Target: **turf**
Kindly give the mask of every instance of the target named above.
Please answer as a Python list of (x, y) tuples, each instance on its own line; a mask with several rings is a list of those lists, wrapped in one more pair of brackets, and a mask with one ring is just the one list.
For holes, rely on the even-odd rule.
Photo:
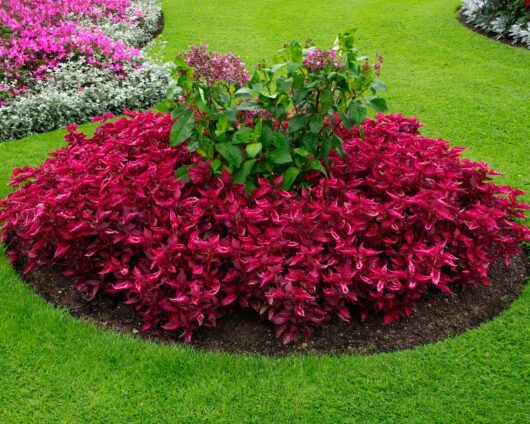
[[(70, 317), (66, 312), (52, 308), (23, 285), (4, 257), (0, 253), (0, 422), (148, 422), (197, 423), (208, 422), (253, 423), (397, 423), (521, 423), (530, 420), (530, 288), (500, 317), (454, 339), (408, 351), (370, 356), (264, 358), (197, 352), (187, 348), (149, 344), (130, 336), (118, 335)], [(427, 124), (424, 132), (467, 147), (469, 157), (486, 161), (505, 174), (500, 180), (530, 192), (528, 165), (530, 96), (530, 52), (494, 42), (461, 26), (455, 19), (457, 0), (366, 0), (362, 1), (298, 0), (224, 1), (164, 0), (166, 28), (154, 53), (169, 59), (192, 43), (208, 42), (213, 49), (241, 54), (249, 64), (268, 57), (287, 40), (311, 38), (323, 45), (331, 43), (336, 33), (354, 26), (358, 28), (357, 46), (369, 55), (379, 51), (385, 56), (384, 80), (389, 87), (388, 97), (392, 111), (417, 116)], [(13, 167), (42, 162), (49, 151), (62, 145), (63, 130), (0, 144), (0, 198), (9, 192), (5, 185)]]

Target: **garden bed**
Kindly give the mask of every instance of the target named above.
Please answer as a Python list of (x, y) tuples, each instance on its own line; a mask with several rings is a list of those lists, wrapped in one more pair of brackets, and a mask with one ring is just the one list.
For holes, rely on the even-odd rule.
[(141, 50), (163, 31), (163, 17), (160, 4), (155, 0), (126, 0), (81, 4), (73, 2), (54, 3), (49, 0), (32, 9), (21, 0), (11, 0), (0, 8), (0, 102), (0, 142), (22, 138), (29, 134), (50, 131), (75, 122), (80, 123), (107, 112), (122, 113), (124, 109), (143, 109), (152, 106), (161, 100), (171, 81), (169, 64), (157, 63)]
[[(127, 112), (127, 117), (113, 121), (111, 113), (95, 119), (103, 123), (91, 139), (71, 125), (65, 138), (69, 146), (52, 153), (42, 167), (14, 169), (10, 185), (19, 188), (0, 202), (0, 224), (8, 258), (13, 262), (22, 261), (24, 276), (43, 269), (56, 270), (44, 275), (36, 286), (39, 293), (51, 284), (52, 293), (87, 304), (80, 309), (104, 322), (130, 323), (132, 330), (165, 339), (193, 340), (194, 332), (199, 332), (198, 346), (237, 351), (284, 353), (304, 349), (315, 353), (388, 351), (434, 341), (490, 318), (504, 299), (513, 299), (517, 294), (505, 280), (510, 274), (498, 264), (498, 297), (474, 292), (477, 286), (491, 286), (490, 265), (519, 256), (521, 242), (530, 241), (530, 230), (519, 223), (529, 206), (517, 200), (524, 192), (492, 182), (496, 172), (483, 163), (460, 158), (463, 148), (451, 147), (447, 141), (422, 137), (417, 119), (383, 114), (387, 102), (379, 96), (358, 96), (364, 90), (375, 94), (385, 85), (376, 79), (384, 61), (379, 55), (373, 65), (357, 54), (351, 33), (340, 34), (333, 49), (305, 48), (293, 40), (282, 52), (285, 63), (257, 70), (251, 78), (239, 57), (209, 52), (206, 46), (192, 47), (186, 58), (178, 58), (175, 71), (180, 92), (161, 106), (172, 114)], [(383, 327), (413, 314), (420, 305), (428, 305), (411, 326)], [(426, 301), (471, 292), (469, 308), (446, 300)], [(207, 335), (222, 317), (236, 316), (212, 336)], [(242, 310), (251, 311), (270, 324), (261, 323)], [(377, 112), (375, 119), (367, 117), (369, 106)], [(97, 298), (106, 307), (88, 306)], [(286, 65), (287, 76), (275, 74)], [(269, 341), (274, 326), (277, 342)], [(317, 328), (316, 340), (307, 341)], [(67, 293), (72, 286), (80, 296)], [(518, 272), (522, 284), (527, 273)], [(295, 341), (294, 348), (280, 346)], [(367, 320), (362, 326), (348, 323)], [(271, 93), (273, 82), (279, 93)]]
[(469, 29), (476, 33), (489, 38), (493, 40), (510, 46), (519, 48), (527, 50), (528, 48), (525, 43), (515, 41), (512, 39), (505, 37), (499, 37), (496, 33), (483, 30), (479, 27), (475, 26), (471, 23), (467, 22), (465, 17), (460, 10), (458, 13), (458, 19), (460, 23)]
[(464, 0), (459, 11), (460, 21), (466, 26), (474, 31), (504, 43), (525, 48), (530, 48), (530, 0)]
[[(520, 295), (528, 278), (530, 265), (526, 254), (515, 256), (508, 267), (501, 260), (492, 264), (489, 274), (492, 284), (488, 287), (467, 288), (454, 297), (433, 289), (417, 304), (417, 309), (411, 316), (385, 326), (381, 319), (372, 317), (363, 322), (355, 315), (350, 323), (334, 320), (316, 329), (309, 340), (300, 339), (287, 345), (275, 337), (273, 324), (263, 320), (253, 311), (237, 310), (219, 320), (216, 328), (201, 328), (194, 335), (190, 345), (201, 350), (235, 353), (249, 353), (265, 355), (283, 355), (293, 353), (322, 355), (344, 353), (370, 354), (400, 350), (435, 342), (458, 335), (495, 317), (510, 306)], [(142, 322), (132, 306), (124, 304), (119, 296), (98, 295), (92, 302), (86, 302), (72, 286), (72, 281), (62, 275), (55, 269), (38, 268), (24, 278), (27, 284), (39, 295), (57, 307), (64, 308), (72, 315), (106, 328), (123, 333), (134, 334), (149, 341), (175, 343), (189, 346), (176, 332), (153, 330), (141, 332)], [(16, 263), (17, 270), (22, 271), (23, 263)]]

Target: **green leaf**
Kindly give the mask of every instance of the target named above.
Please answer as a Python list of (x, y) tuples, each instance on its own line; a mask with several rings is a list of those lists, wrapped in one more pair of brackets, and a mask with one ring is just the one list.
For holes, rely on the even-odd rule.
[(219, 136), (223, 134), (227, 131), (228, 127), (228, 120), (225, 114), (220, 114), (216, 126), (215, 136)]
[(315, 170), (319, 171), (325, 175), (326, 176), (327, 176), (327, 172), (318, 159), (316, 159), (311, 163), (310, 168), (311, 170)]
[(248, 160), (244, 162), (241, 168), (234, 174), (233, 179), (234, 183), (239, 184), (244, 184), (249, 174), (251, 173), (252, 169), (257, 161), (254, 159), (251, 160)]
[(331, 140), (331, 147), (336, 150), (337, 150), (342, 159), (343, 158), (344, 158), (346, 154), (343, 147), (344, 146), (344, 142), (342, 138), (335, 134), (333, 134)]
[(275, 164), (285, 164), (290, 163), (292, 162), (292, 158), (290, 154), (287, 150), (276, 149), (268, 153), (267, 157)]
[(324, 119), (322, 115), (315, 115), (311, 120), (309, 125), (312, 133), (316, 134), (320, 133), (321, 130), (324, 125)]
[(272, 129), (269, 125), (265, 125), (262, 130), (260, 141), (263, 145), (263, 146), (267, 147), (271, 145), (273, 143), (274, 139), (274, 133)]
[(275, 73), (280, 69), (285, 66), (286, 66), (286, 63), (280, 63), (273, 65), (270, 69), (272, 73)]
[(259, 82), (252, 85), (252, 89), (258, 93), (262, 93), (260, 92), (264, 91), (264, 85), (260, 82)]
[(260, 143), (251, 143), (253, 144), (248, 144), (246, 147), (246, 152), (249, 157), (252, 158), (256, 157), (262, 150), (262, 144)]
[(290, 121), (288, 127), (288, 131), (292, 133), (297, 131), (307, 126), (309, 121), (309, 116), (303, 115), (295, 115)]
[(250, 195), (251, 195), (254, 190), (257, 186), (255, 182), (251, 178), (250, 180), (246, 180), (245, 185), (245, 192)]
[(256, 123), (254, 130), (254, 137), (258, 140), (261, 136), (263, 128), (263, 119), (261, 118), (260, 117)]
[(332, 91), (328, 89), (324, 89), (320, 94), (320, 106), (321, 110), (327, 113), (330, 108), (332, 107), (334, 100)]
[(233, 123), (236, 119), (237, 115), (236, 110), (233, 108), (226, 108), (224, 112), (224, 114), (229, 122)]
[(166, 100), (157, 104), (154, 108), (155, 109), (158, 111), (166, 113), (170, 112), (174, 107), (174, 103), (172, 101)]
[(234, 134), (233, 139), (233, 143), (246, 143), (251, 141), (254, 135), (254, 129), (247, 127), (242, 127)]
[(359, 125), (366, 119), (367, 113), (366, 107), (359, 101), (355, 100), (349, 104), (349, 108), (350, 116), (353, 120), (355, 124)]
[(295, 92), (293, 96), (293, 100), (296, 105), (298, 105), (304, 102), (310, 93), (309, 89), (305, 87), (303, 87), (296, 91)]
[(185, 74), (182, 74), (178, 79), (177, 84), (180, 88), (184, 90), (191, 89), (193, 86), (193, 80)]
[(175, 173), (175, 178), (178, 178), (185, 182), (189, 182), (189, 165), (185, 165), (178, 168)]
[(240, 167), (243, 160), (243, 155), (239, 147), (233, 144), (229, 143), (219, 143), (215, 145), (215, 149), (222, 157), (226, 159), (229, 164), (236, 168)]
[(354, 44), (354, 38), (353, 34), (357, 31), (354, 29), (352, 29), (338, 37), (342, 38), (341, 39), (341, 46), (346, 49), (352, 49)]
[(273, 142), (274, 146), (280, 148), (284, 148), (285, 146), (289, 146), (289, 143), (286, 136), (283, 133), (279, 132), (273, 132), (272, 134), (273, 138)]
[(173, 126), (170, 133), (170, 144), (173, 146), (177, 146), (181, 144), (189, 138), (193, 131), (195, 122), (193, 112), (185, 107), (181, 109), (174, 111), (174, 115), (173, 117), (177, 119), (176, 123)]
[(303, 57), (303, 50), (300, 44), (296, 41), (292, 41), (290, 44), (290, 53), (292, 61), (296, 63), (302, 63)]
[(331, 149), (332, 145), (332, 139), (330, 136), (326, 136), (321, 142), (320, 151), (320, 156), (323, 157), (327, 157)]
[(198, 93), (194, 99), (193, 100), (193, 104), (200, 110), (206, 114), (210, 114), (210, 109), (203, 96), (201, 94), (203, 93)]
[(304, 137), (302, 141), (305, 148), (311, 153), (316, 154), (318, 149), (318, 139), (316, 135), (312, 133), (307, 133)]
[(248, 87), (243, 87), (241, 88), (235, 92), (235, 96), (238, 97), (250, 97), (254, 98), (257, 94), (256, 91)]
[(212, 171), (217, 172), (221, 169), (222, 165), (222, 163), (219, 159), (215, 159), (210, 162), (210, 167)]
[(293, 167), (289, 167), (283, 174), (282, 188), (285, 190), (290, 190), (297, 178), (301, 171), (299, 168)]
[(267, 157), (272, 163), (277, 164), (286, 164), (292, 162), (292, 158), (289, 149), (289, 145), (287, 141), (283, 136), (279, 135), (275, 140), (275, 144), (276, 148), (271, 151), (267, 153)]
[(345, 126), (349, 129), (356, 125), (360, 127), (361, 123), (365, 120), (367, 115), (367, 111), (365, 105), (358, 100), (354, 100), (349, 103), (348, 108), (348, 116), (343, 116), (343, 122)]
[(237, 110), (240, 111), (260, 111), (261, 107), (254, 101), (252, 100), (248, 100), (250, 101), (243, 102), (237, 106)]
[(380, 97), (371, 97), (366, 100), (366, 103), (378, 112), (384, 112), (388, 110), (388, 106), (387, 105), (386, 100)]
[(295, 150), (294, 148), (294, 153), (302, 157), (307, 157), (310, 153), (307, 149), (303, 148), (296, 148)]
[(288, 78), (286, 79), (281, 79), (278, 84), (277, 88), (278, 92), (283, 93), (287, 93), (289, 89), (293, 86), (294, 81), (293, 78)]
[(183, 57), (179, 56), (177, 56), (174, 60), (175, 65), (177, 65), (177, 67), (186, 70), (192, 70), (193, 68), (189, 65), (188, 65), (186, 61)]
[(288, 75), (294, 74), (295, 72), (299, 70), (302, 65), (301, 64), (301, 63), (288, 62), (287, 65), (287, 71)]
[(375, 80), (375, 82), (370, 86), (371, 90), (373, 93), (374, 94), (379, 91), (387, 91), (387, 87), (383, 82), (379, 80)]
[(216, 102), (222, 106), (226, 106), (230, 104), (231, 99), (229, 94), (227, 92), (220, 88), (214, 87), (211, 88), (211, 93), (213, 98)]

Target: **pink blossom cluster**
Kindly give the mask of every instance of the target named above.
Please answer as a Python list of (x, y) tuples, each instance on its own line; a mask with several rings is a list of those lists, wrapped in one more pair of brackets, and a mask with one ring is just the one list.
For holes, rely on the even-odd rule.
[[(263, 179), (250, 196), (242, 185), (233, 184), (227, 172), (220, 178), (212, 176), (208, 163), (182, 145), (172, 149), (168, 140), (173, 121), (169, 115), (142, 113), (102, 125), (91, 139), (71, 126), (67, 138), (68, 146), (57, 151), (41, 167), (16, 169), (11, 184), (19, 189), (0, 202), (0, 221), (10, 260), (25, 259), (27, 273), (37, 266), (56, 266), (75, 281), (75, 286), (89, 300), (101, 292), (113, 295), (134, 306), (145, 322), (145, 330), (156, 325), (168, 330), (182, 330), (187, 341), (200, 326), (214, 326), (218, 319), (235, 307), (251, 308), (276, 325), (277, 333), (287, 344), (300, 333), (309, 336), (313, 327), (335, 317), (346, 321), (371, 314), (382, 315), (386, 323), (411, 314), (418, 300), (432, 288), (451, 294), (466, 286), (489, 285), (488, 266), (495, 257), (507, 258), (519, 251), (521, 242), (530, 240), (530, 229), (514, 221), (529, 207), (516, 199), (523, 192), (492, 182), (494, 173), (483, 163), (460, 158), (461, 148), (450, 148), (446, 141), (427, 138), (418, 133), (419, 122), (394, 114), (363, 122), (364, 139), (355, 131), (339, 126), (347, 154), (343, 159), (333, 152), (329, 179), (315, 173), (308, 176), (312, 184), (293, 193), (280, 190), (281, 176), (273, 182)], [(189, 183), (175, 177), (176, 168), (191, 163)]]
[(313, 69), (322, 69), (326, 68), (330, 64), (336, 68), (343, 68), (344, 64), (336, 57), (337, 53), (336, 49), (331, 49), (324, 51), (318, 48), (313, 48), (308, 51), (307, 55), (303, 58), (303, 64), (306, 68)]
[[(88, 64), (120, 72), (123, 63), (128, 62), (141, 53), (123, 41), (112, 40), (96, 27), (81, 26), (80, 20), (96, 23), (103, 18), (110, 18), (115, 22), (124, 22), (134, 25), (128, 13), (131, 4), (130, 0), (89, 0), (85, 1), (69, 0), (56, 1), (52, 0), (0, 0), (0, 83), (9, 84), (11, 97), (23, 93), (36, 82), (46, 77), (48, 71), (64, 61), (84, 59)], [(134, 19), (141, 19), (141, 13), (137, 13)]]
[(250, 77), (245, 65), (240, 58), (235, 56), (231, 52), (225, 55), (215, 52), (210, 52), (207, 45), (191, 46), (188, 52), (184, 55), (186, 59), (186, 63), (195, 69), (195, 77), (200, 81), (209, 85), (213, 85), (218, 82), (227, 82), (242, 86), (246, 85), (249, 81)]

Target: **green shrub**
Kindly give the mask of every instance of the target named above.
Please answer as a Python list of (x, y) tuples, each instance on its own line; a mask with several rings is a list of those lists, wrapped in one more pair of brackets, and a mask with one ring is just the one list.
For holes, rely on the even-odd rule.
[[(197, 152), (210, 163), (214, 173), (219, 174), (224, 170), (232, 174), (235, 182), (245, 184), (250, 192), (256, 185), (258, 176), (271, 179), (283, 175), (283, 188), (288, 189), (301, 180), (307, 172), (316, 170), (326, 174), (329, 167), (328, 153), (333, 150), (343, 154), (343, 142), (335, 129), (337, 117), (349, 128), (360, 125), (367, 116), (368, 107), (380, 112), (387, 109), (385, 100), (376, 94), (386, 87), (378, 79), (383, 60), (379, 55), (373, 65), (353, 47), (354, 40), (352, 32), (339, 35), (332, 49), (321, 50), (308, 41), (304, 47), (295, 40), (280, 50), (270, 66), (262, 62), (250, 77), (240, 59), (229, 54), (224, 56), (206, 51), (208, 46), (192, 47), (187, 55), (178, 58), (175, 74), (178, 88), (166, 105), (176, 120), (171, 135), (172, 144), (177, 145), (187, 141), (189, 150)], [(185, 179), (188, 169), (183, 167), (178, 174)]]

